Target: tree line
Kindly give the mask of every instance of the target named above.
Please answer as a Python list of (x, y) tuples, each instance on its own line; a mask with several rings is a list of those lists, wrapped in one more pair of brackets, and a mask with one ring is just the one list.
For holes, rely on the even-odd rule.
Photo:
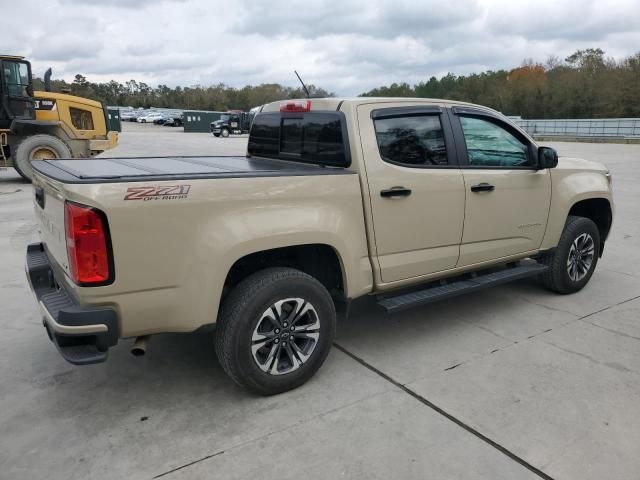
[[(306, 93), (300, 88), (287, 87), (275, 83), (239, 88), (230, 87), (222, 83), (210, 86), (170, 87), (166, 85), (150, 86), (146, 83), (133, 80), (122, 83), (112, 80), (106, 83), (89, 82), (85, 76), (77, 74), (71, 83), (61, 80), (51, 80), (51, 90), (55, 92), (67, 92), (71, 94), (100, 101), (108, 105), (150, 108), (148, 107), (223, 111), (238, 109), (247, 111), (256, 106), (279, 100), (305, 97)], [(308, 86), (312, 96), (317, 97), (333, 96), (334, 94), (312, 84)], [(44, 84), (41, 78), (34, 78), (34, 89), (44, 91)]]
[[(544, 64), (527, 59), (517, 68), (462, 75), (448, 74), (440, 78), (432, 77), (427, 81), (416, 84), (400, 83), (379, 87), (362, 94), (366, 96), (437, 98), (465, 101), (488, 106), (509, 115), (519, 115), (525, 118), (599, 118), (640, 117), (640, 52), (621, 60), (606, 57), (603, 49), (592, 48), (578, 51), (563, 60), (551, 56)], [(156, 107), (224, 111), (232, 109), (248, 110), (256, 106), (283, 99), (306, 97), (305, 92), (300, 88), (287, 87), (274, 83), (234, 88), (221, 83), (212, 86), (170, 87), (164, 84), (153, 87), (139, 81), (96, 83), (88, 81), (85, 76), (78, 74), (70, 84), (62, 80), (52, 80), (52, 91), (65, 92), (101, 101), (108, 105), (140, 107)], [(310, 85), (312, 97), (334, 96), (334, 94), (322, 88)], [(43, 89), (42, 79), (36, 78), (33, 84), (38, 91)]]
[(412, 86), (407, 83), (394, 84), (373, 89), (361, 96), (377, 96), (439, 98), (463, 101), (489, 106), (507, 115), (517, 115), (532, 119), (559, 118), (607, 118), (640, 117), (640, 52), (618, 61), (607, 57), (601, 48), (577, 50), (563, 61), (552, 56), (544, 64), (528, 59), (520, 66), (511, 70), (488, 71), (475, 74), (457, 76), (450, 73), (439, 79), (432, 77), (427, 81)]

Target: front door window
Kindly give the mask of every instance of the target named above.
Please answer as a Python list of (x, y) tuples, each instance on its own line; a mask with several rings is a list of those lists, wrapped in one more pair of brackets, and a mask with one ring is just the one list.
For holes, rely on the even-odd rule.
[(506, 167), (506, 168), (531, 166), (528, 153), (528, 146), (513, 134), (495, 123), (476, 117), (462, 116), (460, 119), (467, 148), (469, 165), (481, 167)]

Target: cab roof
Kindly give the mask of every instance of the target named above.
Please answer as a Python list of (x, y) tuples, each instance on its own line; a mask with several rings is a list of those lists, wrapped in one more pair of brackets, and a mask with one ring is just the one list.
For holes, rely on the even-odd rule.
[(348, 104), (354, 106), (376, 103), (404, 103), (449, 106), (462, 106), (478, 108), (501, 114), (490, 108), (484, 106), (463, 102), (443, 99), (404, 97), (333, 97), (329, 98), (291, 99), (272, 102), (263, 106), (260, 112), (279, 112), (282, 102), (300, 102), (309, 100), (311, 103), (310, 111), (319, 110), (335, 110), (342, 109), (343, 105)]
[(21, 56), (14, 55), (10, 55), (0, 54), (0, 59), (15, 60), (24, 60), (25, 57)]

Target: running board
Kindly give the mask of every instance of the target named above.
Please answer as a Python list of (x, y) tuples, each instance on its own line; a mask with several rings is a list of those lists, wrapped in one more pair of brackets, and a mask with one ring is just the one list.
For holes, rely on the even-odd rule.
[(443, 283), (421, 290), (389, 297), (379, 297), (377, 303), (389, 312), (396, 312), (404, 309), (437, 301), (480, 290), (516, 280), (538, 275), (546, 271), (549, 267), (533, 262), (528, 262), (527, 264), (510, 267), (497, 271), (464, 277), (447, 283)]

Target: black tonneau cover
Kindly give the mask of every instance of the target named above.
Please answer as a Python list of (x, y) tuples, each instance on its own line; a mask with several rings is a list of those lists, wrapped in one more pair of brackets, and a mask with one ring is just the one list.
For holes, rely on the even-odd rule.
[(147, 181), (156, 181), (205, 178), (227, 178), (269, 176), (292, 176), (352, 173), (342, 168), (328, 167), (272, 159), (223, 156), (208, 156), (204, 157), (192, 156), (188, 157), (153, 157), (41, 160), (32, 162), (33, 169), (48, 177), (64, 183), (105, 183)]

